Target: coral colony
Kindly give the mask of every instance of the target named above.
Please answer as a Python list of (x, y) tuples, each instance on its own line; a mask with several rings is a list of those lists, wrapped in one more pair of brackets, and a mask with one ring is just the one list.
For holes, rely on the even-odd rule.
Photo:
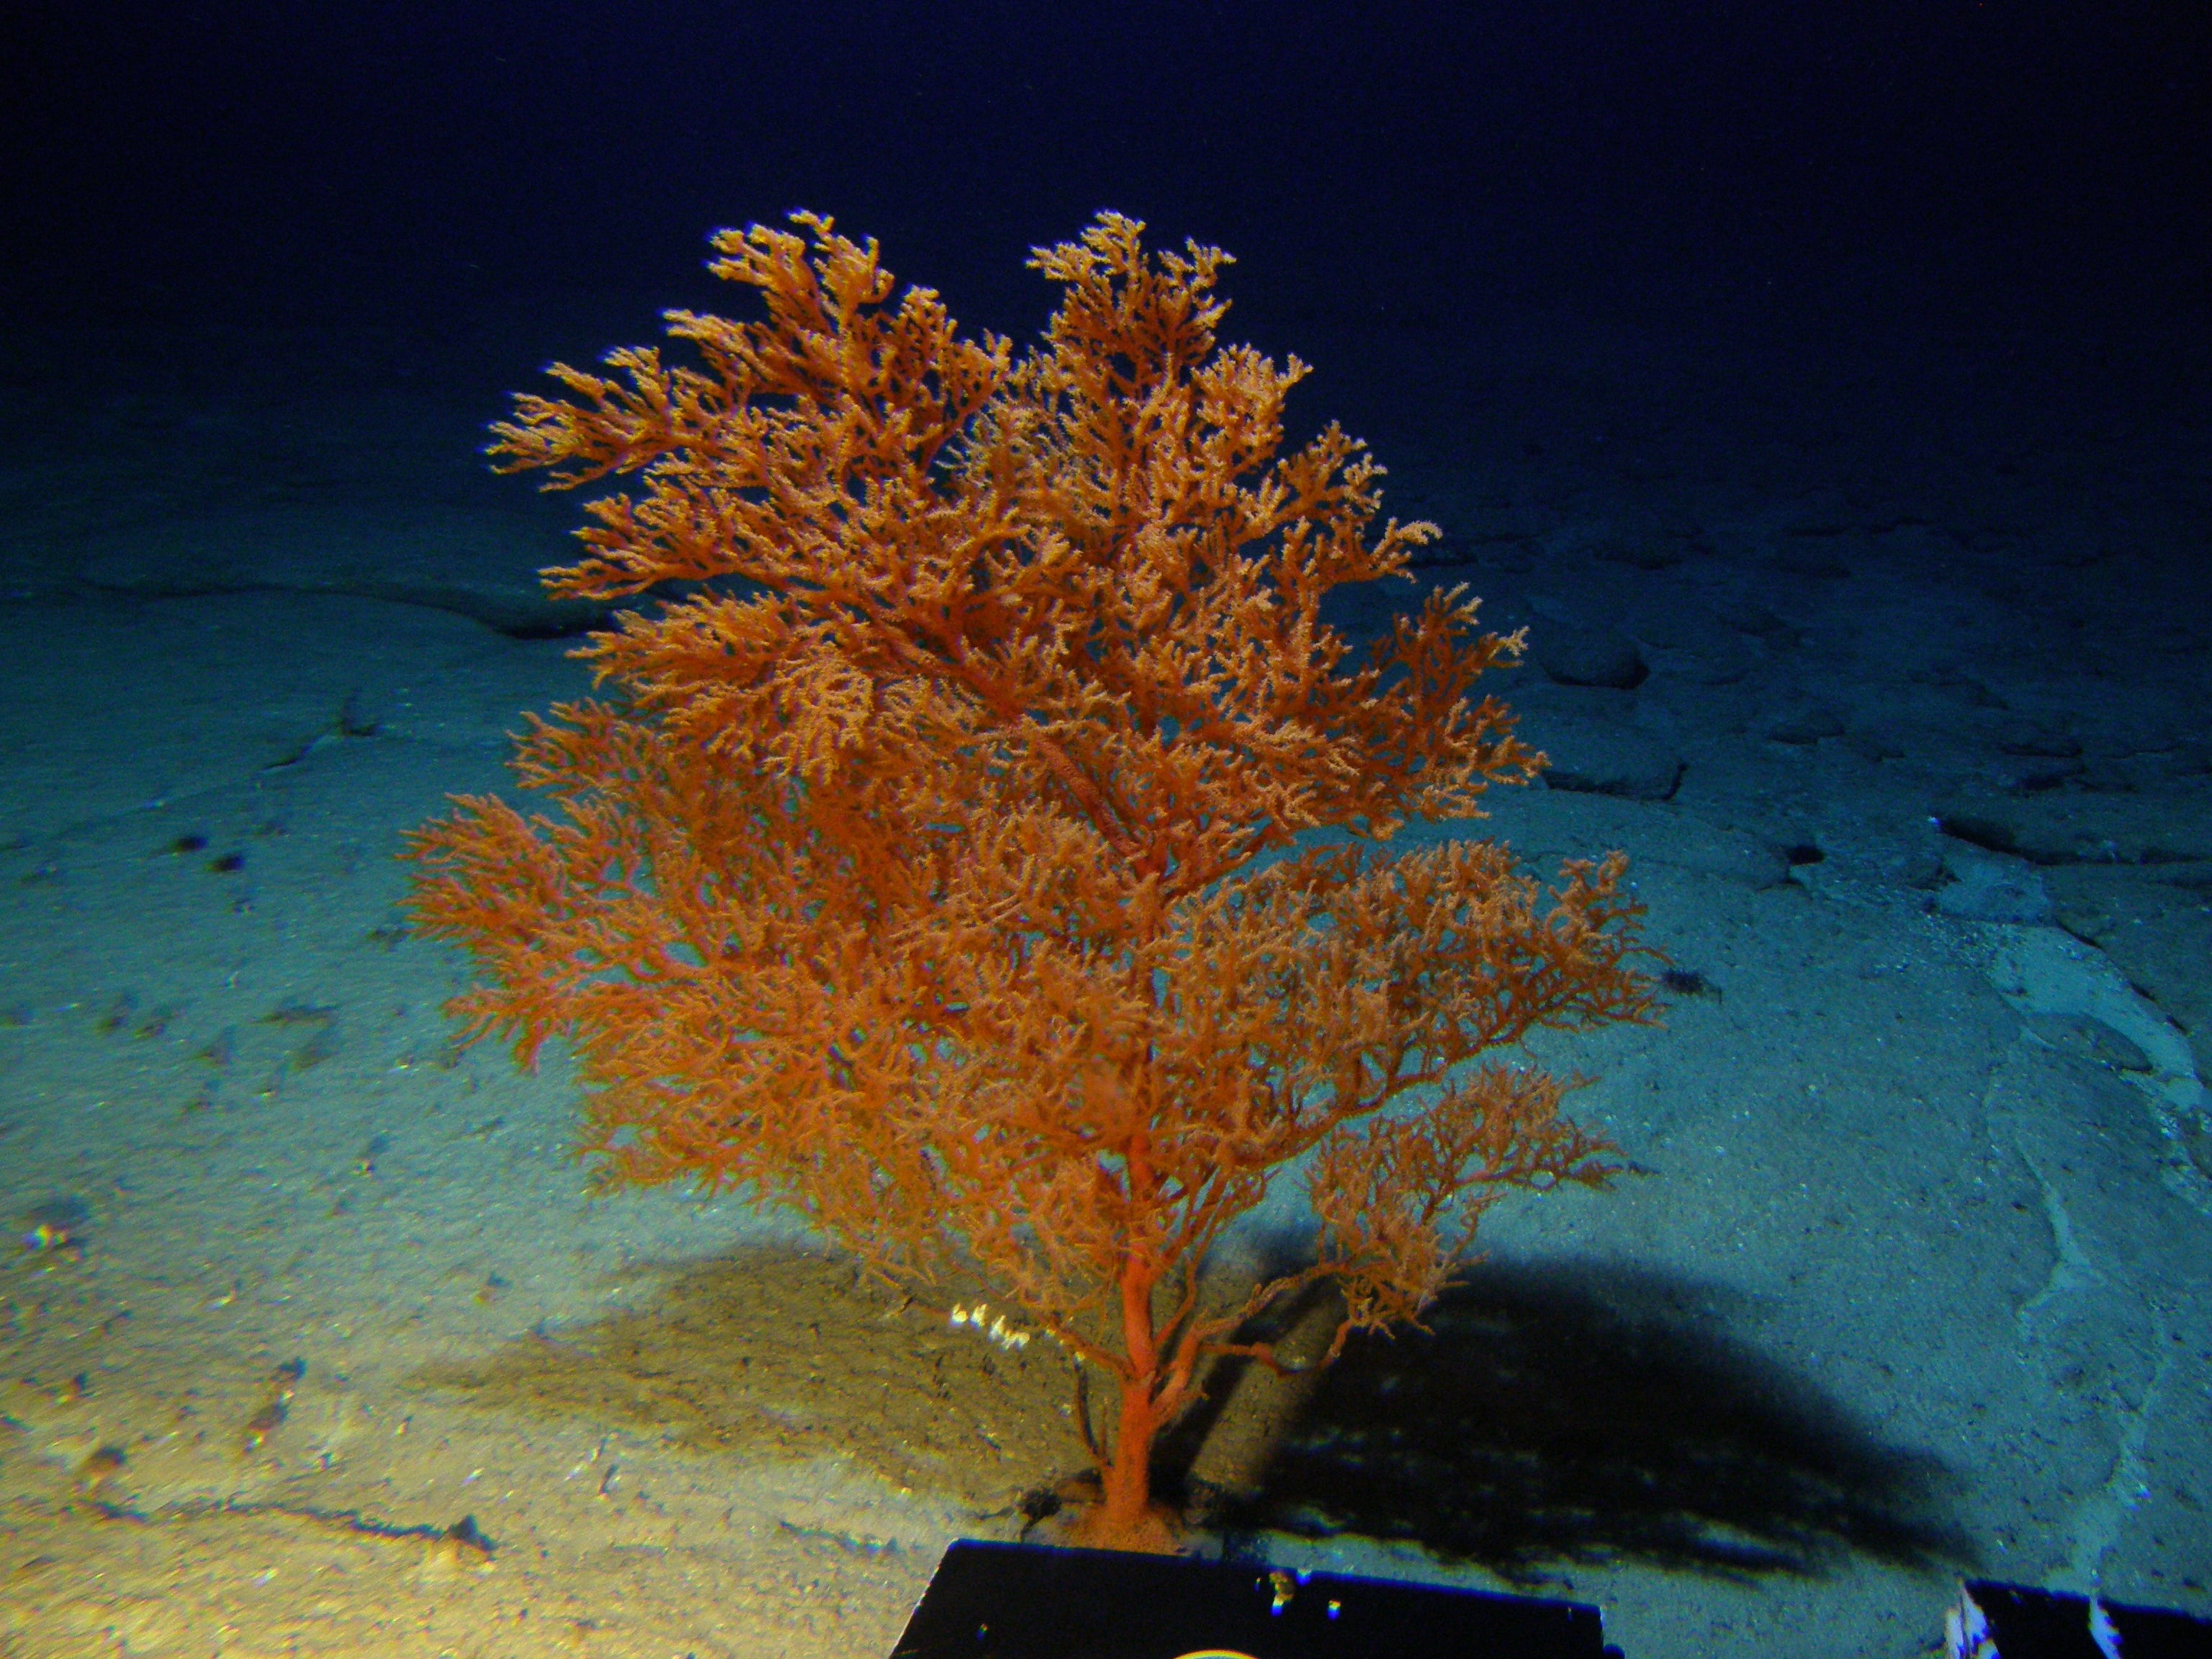
[[(1462, 1260), (1481, 1213), (1510, 1189), (1603, 1184), (1622, 1167), (1611, 1144), (1560, 1114), (1568, 1084), (1509, 1054), (1528, 1032), (1648, 1018), (1652, 1006), (1620, 857), (1567, 864), (1547, 892), (1499, 845), (1462, 836), (1393, 857), (1387, 844), (1407, 819), (1470, 819), (1490, 784), (1528, 782), (1544, 764), (1477, 679), (1520, 657), (1521, 638), (1477, 632), (1475, 601), (1433, 591), (1354, 665), (1320, 603), (1337, 586), (1397, 578), (1436, 527), (1376, 520), (1381, 468), (1337, 426), (1283, 453), (1283, 407), (1305, 366), (1218, 344), (1219, 251), (1146, 252), (1139, 224), (1111, 213), (1031, 262), (1061, 293), (1041, 344), (963, 335), (931, 290), (897, 288), (877, 253), (814, 216), (718, 235), (715, 273), (750, 292), (757, 321), (671, 313), (673, 351), (622, 349), (598, 373), (556, 365), (562, 398), (521, 397), (492, 454), (563, 489), (619, 477), (629, 488), (588, 504), (579, 562), (546, 574), (556, 595), (629, 605), (584, 648), (601, 691), (532, 723), (514, 766), (550, 811), (528, 818), (498, 797), (468, 798), (414, 837), (416, 921), (473, 954), (477, 980), (454, 1006), (472, 1035), (567, 1044), (584, 1082), (582, 1145), (612, 1182), (695, 1181), (787, 1206), (927, 1307), (1011, 1347), (1041, 1331), (1119, 1389), (1109, 1436), (1085, 1435), (1101, 1485), (1075, 1535), (1112, 1547), (1171, 1548), (1177, 1521), (1152, 1495), (1152, 1450), (1224, 1354), (1282, 1366), (1253, 1322), (1322, 1283), (1342, 1296), (1335, 1341), (1417, 1318)], [(1297, 1163), (1316, 1224), (1310, 1260), (1224, 1308), (1200, 1297), (1206, 1253)], [(951, 1272), (993, 1285), (1014, 1313), (933, 1299)]]

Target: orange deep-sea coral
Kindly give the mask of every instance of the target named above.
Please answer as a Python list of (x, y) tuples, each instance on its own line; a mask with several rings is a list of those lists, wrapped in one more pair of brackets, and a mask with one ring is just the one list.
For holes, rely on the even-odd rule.
[[(468, 947), (478, 977), (455, 1006), (473, 1034), (568, 1042), (586, 1082), (584, 1144), (615, 1180), (730, 1182), (781, 1203), (923, 1297), (956, 1260), (1121, 1391), (1089, 1540), (1141, 1547), (1165, 1541), (1148, 1474), (1156, 1437), (1196, 1398), (1207, 1355), (1271, 1352), (1237, 1335), (1257, 1313), (1322, 1279), (1343, 1290), (1346, 1334), (1416, 1318), (1504, 1190), (1607, 1178), (1614, 1148), (1559, 1115), (1560, 1080), (1486, 1055), (1540, 1026), (1583, 1028), (1649, 1013), (1620, 858), (1569, 865), (1548, 898), (1498, 844), (1462, 839), (1393, 859), (1383, 848), (1408, 817), (1468, 818), (1491, 781), (1527, 781), (1541, 763), (1476, 679), (1520, 654), (1521, 639), (1476, 634), (1475, 603), (1434, 593), (1356, 669), (1319, 606), (1329, 588), (1398, 574), (1435, 526), (1374, 523), (1382, 468), (1337, 427), (1283, 454), (1283, 404), (1305, 367), (1217, 344), (1218, 250), (1146, 254), (1138, 223), (1112, 214), (1032, 261), (1062, 292), (1042, 347), (963, 336), (932, 291), (896, 289), (877, 255), (814, 216), (718, 235), (715, 271), (758, 296), (757, 320), (671, 313), (690, 362), (623, 349), (598, 374), (556, 366), (566, 398), (523, 397), (492, 450), (504, 471), (544, 470), (556, 489), (628, 474), (641, 488), (591, 503), (580, 562), (547, 573), (555, 593), (605, 601), (690, 584), (594, 636), (585, 651), (608, 695), (533, 720), (514, 764), (555, 810), (527, 818), (495, 797), (469, 798), (412, 839), (419, 928)], [(1315, 1259), (1221, 1312), (1201, 1306), (1199, 1270), (1208, 1249), (1298, 1159), (1318, 1223)]]

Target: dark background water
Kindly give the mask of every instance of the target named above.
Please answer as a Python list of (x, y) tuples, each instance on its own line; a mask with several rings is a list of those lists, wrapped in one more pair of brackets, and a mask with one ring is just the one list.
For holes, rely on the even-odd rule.
[(2061, 4), (2053, 0), (1525, 0), (1458, 4), (708, 3), (704, 0), (68, 5), (40, 0), (0, 27), (0, 296), (21, 339), (262, 326), (395, 330), (395, 374), (521, 381), (533, 361), (644, 334), (659, 307), (727, 300), (700, 270), (705, 232), (811, 207), (883, 242), (893, 270), (944, 290), (962, 320), (1025, 337), (1042, 321), (1049, 293), (1020, 263), (1030, 246), (1070, 236), (1102, 206), (1232, 251), (1240, 334), (1315, 357), (1316, 330), (1339, 322), (1443, 330), (1512, 307), (1794, 340), (1830, 355), (1962, 349), (2073, 398), (2154, 419), (2193, 396), (2207, 331), (2212, 9), (2194, 2)]

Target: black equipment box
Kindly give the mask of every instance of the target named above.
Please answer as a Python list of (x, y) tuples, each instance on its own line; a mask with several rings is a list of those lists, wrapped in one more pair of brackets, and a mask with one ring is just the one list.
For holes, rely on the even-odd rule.
[(1401, 1659), (1411, 1654), (1458, 1659), (1620, 1659), (1603, 1641), (1600, 1613), (1595, 1607), (1393, 1581), (1116, 1552), (960, 1540), (951, 1545), (893, 1653), (893, 1659)]

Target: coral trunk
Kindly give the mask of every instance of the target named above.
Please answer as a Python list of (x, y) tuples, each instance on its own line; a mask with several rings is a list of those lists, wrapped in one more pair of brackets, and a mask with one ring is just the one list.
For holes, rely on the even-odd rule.
[(1157, 1440), (1167, 1416), (1152, 1396), (1152, 1378), (1137, 1377), (1123, 1381), (1117, 1432), (1111, 1460), (1103, 1472), (1103, 1492), (1098, 1505), (1082, 1518), (1074, 1533), (1077, 1542), (1091, 1547), (1168, 1553), (1176, 1549), (1178, 1530), (1175, 1513), (1152, 1499), (1151, 1463)]

